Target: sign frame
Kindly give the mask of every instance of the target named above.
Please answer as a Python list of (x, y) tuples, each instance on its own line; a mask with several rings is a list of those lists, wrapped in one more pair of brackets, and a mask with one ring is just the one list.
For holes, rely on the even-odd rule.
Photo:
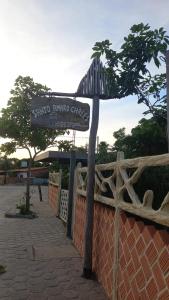
[(52, 129), (58, 129), (62, 130), (65, 129), (69, 129), (81, 131), (86, 131), (89, 129), (90, 109), (89, 104), (74, 100), (70, 98), (56, 97), (48, 97), (34, 96), (31, 101), (31, 127), (38, 127)]

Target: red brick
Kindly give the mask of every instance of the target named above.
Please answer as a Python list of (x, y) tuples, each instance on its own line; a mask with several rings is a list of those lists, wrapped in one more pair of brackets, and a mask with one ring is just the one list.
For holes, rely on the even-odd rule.
[(125, 227), (127, 234), (130, 232), (133, 227), (135, 223), (135, 222), (134, 218), (127, 218), (127, 220), (125, 224)]
[(140, 266), (139, 257), (139, 255), (136, 250), (135, 247), (134, 247), (131, 252), (131, 255), (134, 265), (136, 272)]
[(120, 265), (122, 270), (125, 268), (127, 263), (126, 262), (125, 256), (123, 254), (120, 259)]
[(161, 233), (162, 238), (164, 243), (165, 243), (166, 246), (169, 246), (169, 234), (166, 230), (162, 230)]
[(136, 241), (135, 238), (135, 237), (132, 231), (131, 231), (129, 235), (128, 236), (127, 241), (130, 251), (131, 251), (134, 246)]
[(121, 216), (121, 220), (123, 223), (124, 224), (126, 222), (127, 218), (125, 212), (122, 212)]
[(131, 229), (132, 229), (135, 223), (135, 219), (133, 218), (129, 218), (129, 221)]
[(150, 264), (151, 265), (154, 263), (157, 258), (158, 254), (157, 250), (156, 249), (153, 241), (151, 241), (148, 247), (149, 248), (147, 248), (145, 253)]
[(126, 230), (124, 226), (123, 227), (121, 231), (120, 238), (122, 242), (123, 243), (127, 238)]
[(169, 272), (165, 279), (166, 281), (166, 285), (169, 289)]
[(140, 234), (140, 230), (137, 224), (137, 223), (136, 221), (133, 227), (133, 232), (136, 238), (138, 238), (138, 237)]
[(130, 259), (131, 257), (131, 255), (129, 249), (129, 248), (126, 242), (123, 244), (123, 252), (127, 263)]
[(145, 288), (146, 280), (144, 274), (141, 268), (140, 269), (137, 274), (135, 278), (136, 279), (136, 283), (139, 290), (141, 290), (144, 286)]
[(131, 259), (129, 263), (128, 262), (127, 270), (129, 278), (132, 278), (135, 272), (135, 271), (134, 265)]
[(148, 298), (148, 297), (147, 293), (145, 289), (141, 290), (143, 291), (140, 291), (139, 299), (142, 300), (147, 300)]
[(133, 278), (131, 282), (131, 289), (133, 290), (131, 290), (133, 294), (135, 299), (138, 299), (139, 294), (138, 289), (137, 287), (135, 278)]
[(123, 281), (119, 287), (119, 293), (120, 299), (123, 299), (121, 300), (125, 299), (126, 295), (127, 295), (127, 291), (126, 291), (124, 282)]
[(130, 285), (129, 280), (128, 270), (125, 270), (123, 273), (123, 278), (125, 285), (126, 290), (127, 292), (128, 293), (130, 289)]
[(157, 286), (154, 279), (152, 278), (148, 284), (146, 288), (146, 289), (149, 299), (158, 299), (157, 297), (158, 293)]
[(136, 244), (136, 249), (140, 257), (144, 252), (145, 250), (145, 244), (143, 240), (142, 236), (140, 236)]
[(163, 293), (159, 295), (158, 299), (161, 300), (169, 300), (169, 289), (167, 289), (163, 292), (161, 292)]
[(148, 280), (152, 274), (152, 271), (151, 271), (149, 263), (146, 257), (144, 256), (142, 256), (140, 260), (141, 266), (143, 270), (146, 280)]
[(112, 281), (110, 277), (107, 277), (107, 291), (106, 291), (108, 295), (109, 298), (112, 294), (112, 287), (113, 289), (112, 285)]
[(147, 225), (149, 226), (144, 226), (143, 232), (142, 232), (145, 243), (148, 245), (149, 241), (150, 242), (154, 235), (156, 231), (155, 227), (153, 226)]
[(164, 277), (158, 264), (156, 263), (153, 267), (152, 271), (153, 271), (155, 281), (156, 279), (157, 286), (159, 291), (163, 291), (161, 290), (164, 289), (166, 285), (164, 279)]
[(159, 260), (159, 264), (161, 269), (164, 274), (167, 274), (165, 273), (169, 272), (169, 250), (165, 248), (163, 252), (161, 254)]
[(144, 224), (142, 221), (137, 221), (137, 223), (136, 223), (140, 233), (143, 231), (145, 225)]
[(132, 292), (130, 291), (126, 298), (126, 300), (135, 300)]
[(156, 248), (158, 252), (161, 252), (164, 246), (165, 246), (165, 242), (163, 238), (164, 235), (165, 237), (166, 232), (168, 236), (168, 234), (165, 230), (163, 234), (163, 231), (157, 230), (156, 231), (156, 232), (154, 236), (154, 241)]

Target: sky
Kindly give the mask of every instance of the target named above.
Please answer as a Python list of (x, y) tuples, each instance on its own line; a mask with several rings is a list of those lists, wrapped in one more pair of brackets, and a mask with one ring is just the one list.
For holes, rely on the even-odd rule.
[[(169, 34), (169, 0), (66, 0), (0, 0), (0, 109), (6, 107), (10, 95), (10, 91), (13, 87), (15, 79), (20, 75), (33, 77), (34, 81), (49, 86), (53, 91), (64, 92), (74, 92), (76, 91), (80, 81), (87, 71), (91, 63), (92, 48), (96, 42), (108, 39), (112, 42), (112, 48), (117, 51), (123, 42), (124, 36), (128, 35), (130, 26), (141, 22), (149, 23), (152, 28), (164, 27)], [(118, 100), (114, 99), (101, 101), (100, 108), (100, 115), (98, 133), (99, 141), (105, 141), (111, 145), (113, 144), (113, 132), (122, 127), (126, 127), (126, 132), (129, 133), (132, 127), (136, 126), (138, 122), (143, 116), (145, 109), (144, 105), (138, 105), (136, 97), (129, 97), (129, 98)], [(88, 142), (89, 131), (85, 132), (76, 132), (76, 143), (84, 145)], [(21, 157), (26, 155), (20, 150), (15, 156)], [(93, 100), (81, 100), (91, 105)]]

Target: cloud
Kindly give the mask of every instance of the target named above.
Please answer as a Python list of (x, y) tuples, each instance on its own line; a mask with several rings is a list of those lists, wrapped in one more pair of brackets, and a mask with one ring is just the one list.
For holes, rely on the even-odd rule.
[[(96, 41), (101, 41), (106, 39), (110, 39), (112, 43), (112, 47), (117, 50), (121, 45), (123, 41), (123, 37), (129, 33), (129, 29), (133, 24), (141, 22), (148, 23), (154, 28), (164, 26), (169, 32), (169, 20), (168, 16), (169, 6), (169, 0), (141, 0), (143, 1), (133, 0), (128, 1), (122, 0), (80, 0), (35, 0), (22, 0), (8, 1), (0, 0), (0, 40), (1, 44), (0, 51), (0, 108), (6, 106), (10, 90), (13, 86), (14, 82), (18, 75), (29, 76), (33, 77), (35, 81), (46, 85), (50, 87), (55, 91), (75, 92), (80, 81), (89, 68), (91, 61), (92, 48)], [(99, 134), (108, 140), (112, 138), (112, 132), (117, 129), (124, 126), (129, 130), (133, 127), (142, 116), (143, 108), (134, 102), (121, 100), (123, 101), (111, 101), (101, 105)]]

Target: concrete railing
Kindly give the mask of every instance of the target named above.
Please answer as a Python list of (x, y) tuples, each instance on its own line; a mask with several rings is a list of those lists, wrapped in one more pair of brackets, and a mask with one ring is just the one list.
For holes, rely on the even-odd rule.
[[(150, 167), (169, 166), (169, 154), (162, 155), (136, 158), (132, 159), (124, 159), (114, 162), (106, 164), (96, 165), (95, 172), (95, 200), (104, 203), (113, 207), (118, 207), (123, 210), (166, 226), (169, 226), (169, 190), (163, 200), (158, 210), (154, 210), (152, 206), (154, 198), (154, 194), (153, 190), (147, 189), (145, 185), (145, 190), (142, 200), (138, 195), (135, 189), (134, 185), (138, 182), (142, 175), (144, 171)], [(77, 192), (79, 195), (86, 196), (87, 171), (87, 167), (82, 168), (78, 168), (77, 173)], [(129, 200), (126, 202), (124, 195), (126, 192)], [(111, 196), (104, 196), (108, 191), (111, 192)], [(103, 175), (107, 172), (110, 175)], [(160, 182), (157, 183), (160, 185)]]

